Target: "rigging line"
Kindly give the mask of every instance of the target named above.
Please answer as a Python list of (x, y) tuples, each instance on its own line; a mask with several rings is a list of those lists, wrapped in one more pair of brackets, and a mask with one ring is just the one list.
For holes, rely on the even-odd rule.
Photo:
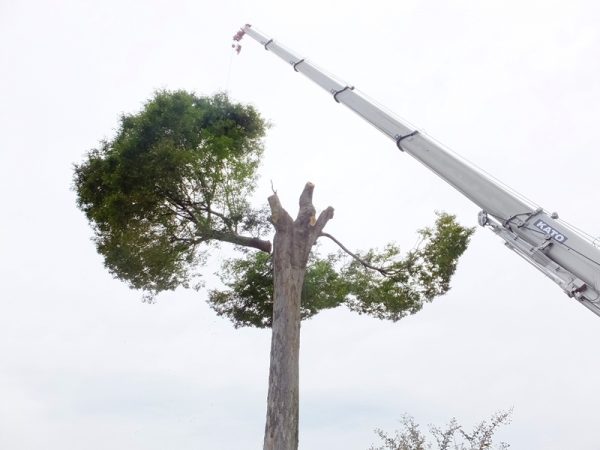
[[(498, 186), (511, 193), (527, 204), (535, 209), (541, 206), (524, 195), (504, 183), (497, 178), (474, 163), (434, 138), (407, 120), (402, 118), (389, 109), (360, 90), (356, 88), (355, 92), (379, 108), (388, 115), (396, 119), (415, 130), (419, 130), (420, 134), (424, 135), (457, 158), (487, 177)], [(342, 78), (331, 72), (323, 69), (311, 61), (312, 66), (343, 86), (348, 86), (349, 84), (344, 82)], [(278, 43), (281, 48), (293, 53), (284, 46)], [(265, 49), (271, 41), (265, 43)]]
[[(598, 241), (598, 237), (592, 235), (570, 223), (562, 219), (558, 219), (558, 222), (565, 226), (567, 228), (577, 233), (582, 237), (586, 237), (589, 241), (593, 243)], [(597, 243), (593, 245), (597, 246)]]
[[(333, 80), (335, 82), (342, 86), (346, 86), (351, 84), (345, 81), (344, 82), (344, 78), (340, 77), (333, 73), (321, 67), (312, 60), (306, 58), (301, 58), (296, 64), (304, 63), (305, 62), (309, 64), (314, 68)], [(293, 54), (292, 51), (283, 46), (278, 43), (279, 46)], [(299, 70), (294, 69), (297, 71)]]
[[(553, 241), (561, 245), (577, 254), (587, 260), (600, 267), (600, 262), (599, 262), (588, 256), (584, 254), (563, 242)], [(549, 235), (543, 232), (543, 231), (528, 227), (522, 227), (530, 231), (532, 231), (541, 234), (545, 236)]]
[[(560, 224), (579, 237), (598, 247), (598, 242), (599, 238), (591, 235), (583, 230), (559, 218), (560, 219), (554, 219)], [(507, 219), (504, 219), (497, 217), (498, 220), (503, 221), (503, 219), (505, 224), (512, 223), (513, 219), (521, 216), (525, 216), (532, 217), (533, 215), (543, 211), (543, 209), (532, 211), (532, 212), (516, 214)]]
[(533, 211), (531, 212), (527, 212), (514, 214), (508, 218), (503, 220), (506, 225), (512, 223), (514, 219), (522, 216), (526, 216), (529, 218), (535, 214), (536, 214), (540, 211)]
[(491, 181), (500, 187), (514, 195), (525, 203), (535, 208), (540, 207), (537, 203), (527, 197), (504, 183), (500, 180), (476, 164), (437, 139), (430, 135), (421, 128), (412, 123), (406, 119), (398, 115), (382, 104), (363, 92), (357, 89), (361, 96), (379, 108), (386, 114), (392, 117), (411, 128), (420, 130), (421, 134), (425, 136), (440, 147), (461, 161), (485, 176)]
[(426, 133), (422, 133), (441, 147), (462, 161), (466, 163), (471, 167), (475, 169), (497, 185), (501, 187), (505, 190), (511, 193), (531, 206), (537, 208), (541, 206), (520, 192), (506, 184), (496, 177), (475, 163), (458, 153), (448, 146)]
[[(409, 121), (401, 117), (359, 89), (354, 91), (366, 100), (370, 102), (386, 114), (414, 130), (419, 130), (420, 134), (425, 136), (458, 159), (485, 176), (491, 181), (506, 191), (511, 193), (534, 209), (539, 207), (540, 205), (504, 183), (500, 180), (471, 161), (453, 150), (449, 147), (431, 136)], [(319, 70), (335, 81), (344, 86), (349, 84), (344, 82), (342, 78), (329, 71), (324, 70), (312, 62), (311, 65)]]
[(230, 59), (229, 64), (226, 81), (226, 85), (225, 92), (228, 93), (229, 93), (230, 83), (232, 70), (233, 60), (233, 50), (230, 55)]
[(497, 178), (470, 160), (458, 153), (448, 146), (427, 133), (421, 128), (395, 113), (385, 106), (362, 91), (358, 89), (355, 91), (366, 100), (370, 102), (386, 114), (412, 129), (418, 129), (423, 136), (425, 136), (434, 143), (473, 169), (486, 176), (491, 181), (506, 191), (514, 195), (525, 203), (534, 208), (534, 209), (540, 206), (538, 204), (521, 193), (507, 185)]
[[(376, 100), (370, 97), (360, 90), (356, 88), (355, 92), (376, 106), (391, 117), (410, 127), (414, 130), (419, 130), (421, 134), (425, 136), (458, 159), (485, 176), (491, 181), (506, 191), (514, 195), (534, 209), (540, 207), (540, 205), (513, 188), (512, 188), (470, 160), (455, 151), (451, 148), (441, 142), (407, 120), (399, 116)], [(344, 87), (350, 85), (344, 82), (342, 77), (338, 76), (332, 72), (323, 69), (311, 61), (311, 65)], [(291, 52), (282, 45), (278, 43), (280, 47)], [(267, 42), (265, 47), (271, 42)]]

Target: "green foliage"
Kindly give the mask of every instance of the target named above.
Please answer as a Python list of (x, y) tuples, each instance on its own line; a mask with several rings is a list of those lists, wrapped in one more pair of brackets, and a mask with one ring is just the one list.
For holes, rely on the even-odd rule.
[[(396, 321), (407, 315), (418, 312), (425, 303), (450, 290), (450, 280), (456, 269), (457, 261), (464, 251), (474, 230), (458, 224), (454, 216), (440, 212), (433, 227), (420, 230), (420, 245), (403, 256), (396, 245), (389, 245), (381, 251), (371, 250), (360, 256), (360, 261), (342, 253), (322, 258), (313, 252), (308, 263), (302, 295), (302, 317), (306, 319), (325, 309), (345, 305), (352, 310), (384, 319)], [(271, 326), (273, 277), (268, 254), (247, 253), (244, 258), (229, 261), (224, 265), (221, 277), (227, 289), (210, 291), (209, 302), (217, 313), (232, 320), (235, 326), (251, 326), (264, 327)], [(382, 269), (378, 271), (366, 267), (364, 263)]]
[(348, 281), (350, 297), (347, 303), (349, 308), (360, 313), (366, 313), (382, 319), (398, 320), (408, 314), (413, 314), (419, 311), (424, 303), (446, 293), (450, 288), (450, 280), (456, 269), (458, 260), (466, 249), (474, 229), (463, 227), (456, 222), (455, 216), (438, 212), (434, 227), (421, 229), (419, 233), (421, 239), (419, 245), (402, 257), (399, 248), (392, 244), (380, 252), (372, 250), (359, 257), (371, 265), (384, 268), (384, 273), (366, 269), (360, 262), (354, 259), (342, 270), (343, 277)]
[[(221, 275), (222, 280), (228, 289), (224, 290), (211, 290), (209, 296), (209, 303), (218, 315), (228, 317), (233, 323), (235, 327), (250, 326), (262, 328), (271, 326), (273, 311), (273, 271), (271, 263), (271, 255), (261, 252), (246, 252), (244, 258), (234, 259), (225, 262)], [(301, 313), (302, 319), (306, 319), (325, 309), (338, 307), (344, 301), (346, 294), (346, 284), (336, 270), (334, 266), (337, 259), (334, 255), (320, 260), (312, 254), (308, 262), (302, 294)]]
[(209, 301), (213, 309), (221, 316), (225, 315), (233, 322), (235, 327), (246, 326), (264, 327), (271, 326), (273, 310), (272, 298), (273, 292), (273, 279), (272, 268), (270, 263), (271, 255), (261, 252), (248, 252), (244, 258), (229, 260), (223, 266), (222, 280), (230, 289), (225, 291), (211, 290), (209, 296)]
[(430, 426), (429, 430), (435, 441), (435, 445), (429, 441), (411, 416), (406, 415), (402, 417), (401, 422), (402, 428), (391, 435), (378, 428), (375, 432), (383, 443), (378, 447), (372, 446), (369, 450), (490, 450), (494, 449), (505, 450), (509, 448), (509, 444), (502, 442), (494, 447), (493, 438), (499, 427), (509, 423), (512, 410), (494, 413), (488, 421), (483, 421), (476, 425), (470, 433), (464, 431), (463, 427), (453, 418), (445, 428)]
[(159, 91), (138, 114), (121, 115), (119, 128), (113, 140), (102, 142), (99, 148), (90, 151), (83, 163), (76, 165), (74, 181), (78, 204), (93, 226), (98, 251), (104, 258), (106, 266), (113, 275), (129, 283), (131, 287), (154, 293), (188, 284), (198, 264), (203, 263), (203, 252), (198, 248), (200, 244), (214, 241), (216, 236), (233, 236), (242, 231), (259, 236), (264, 221), (254, 220), (258, 213), (251, 210), (246, 199), (255, 187), (255, 174), (263, 150), (261, 142), (267, 125), (253, 107), (230, 102), (225, 93), (203, 98), (183, 91)]
[[(116, 135), (88, 153), (84, 161), (75, 167), (74, 183), (79, 208), (84, 211), (94, 229), (96, 246), (110, 272), (133, 288), (145, 291), (149, 296), (181, 286), (188, 287), (203, 263), (210, 244), (226, 242), (268, 251), (271, 243), (258, 239), (271, 230), (268, 210), (251, 209), (247, 199), (255, 186), (256, 172), (263, 150), (262, 141), (267, 125), (254, 108), (231, 102), (224, 93), (204, 98), (184, 91), (158, 91), (139, 113), (122, 115)], [(384, 319), (396, 320), (420, 310), (424, 303), (446, 292), (458, 259), (466, 248), (472, 231), (457, 224), (453, 215), (439, 214), (434, 227), (420, 230), (421, 244), (403, 256), (395, 244), (359, 255), (361, 262), (344, 254), (321, 257), (314, 251), (309, 260), (302, 293), (301, 315), (305, 320), (324, 309), (345, 305), (352, 310)], [(273, 277), (269, 254), (245, 251), (244, 257), (226, 262), (222, 275), (226, 289), (210, 291), (209, 303), (218, 313), (232, 320), (235, 326), (269, 327), (272, 320)], [(379, 272), (366, 267), (380, 267)]]

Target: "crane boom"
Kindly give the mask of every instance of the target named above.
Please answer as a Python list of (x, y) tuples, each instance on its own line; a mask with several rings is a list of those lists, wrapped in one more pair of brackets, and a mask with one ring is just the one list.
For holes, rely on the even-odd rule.
[(309, 61), (299, 56), (247, 24), (233, 37), (237, 42), (246, 34), (290, 65), (297, 72), (301, 73), (332, 95), (335, 101), (346, 106), (395, 142), (398, 148), (418, 160), (481, 208), (478, 220), (480, 225), (488, 227), (504, 240), (506, 246), (517, 253), (558, 284), (568, 296), (574, 298), (600, 317), (600, 251), (588, 240), (557, 220), (558, 215), (548, 213), (541, 208), (532, 207), (512, 193), (446, 150), (426, 135), (410, 127), (376, 105), (354, 89), (329, 76)]

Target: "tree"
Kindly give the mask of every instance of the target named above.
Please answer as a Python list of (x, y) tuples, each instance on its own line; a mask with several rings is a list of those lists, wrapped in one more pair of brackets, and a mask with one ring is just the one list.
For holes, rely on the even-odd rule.
[[(268, 198), (270, 210), (253, 208), (248, 199), (254, 188), (267, 124), (253, 107), (231, 102), (224, 93), (204, 98), (182, 91), (160, 91), (136, 114), (122, 115), (116, 136), (90, 151), (82, 163), (75, 166), (74, 183), (79, 208), (85, 213), (94, 230), (96, 247), (110, 273), (152, 298), (162, 291), (191, 286), (198, 275), (208, 253), (222, 242), (232, 244), (241, 251), (241, 257), (225, 262), (223, 274), (224, 290), (210, 290), (209, 301), (218, 314), (231, 318), (235, 326), (272, 327), (271, 362), (264, 449), (296, 450), (298, 441), (298, 362), (300, 322), (324, 309), (344, 305), (358, 312), (394, 321), (419, 311), (424, 303), (447, 291), (459, 257), (465, 250), (473, 230), (460, 226), (451, 215), (439, 213), (434, 227), (420, 230), (421, 244), (402, 256), (397, 245), (391, 244), (380, 251), (352, 252), (323, 230), (334, 215), (330, 206), (317, 216), (312, 201), (314, 186), (308, 182), (300, 195), (300, 210), (295, 220), (283, 207), (276, 192)], [(331, 239), (343, 249), (338, 254), (322, 256), (315, 251), (315, 243), (321, 236)], [(272, 244), (268, 237), (272, 226), (275, 231)]]
[(414, 421), (413, 417), (404, 414), (401, 420), (401, 429), (395, 431), (393, 436), (380, 429), (374, 431), (382, 441), (382, 445), (377, 447), (373, 446), (369, 450), (430, 450), (434, 449), (441, 450), (491, 450), (495, 448), (499, 450), (506, 450), (511, 446), (505, 442), (501, 442), (494, 448), (493, 437), (500, 426), (510, 423), (510, 417), (512, 410), (494, 413), (488, 421), (483, 421), (476, 425), (470, 433), (465, 432), (462, 426), (453, 417), (444, 429), (430, 425), (429, 429), (435, 441), (435, 447), (430, 443)]

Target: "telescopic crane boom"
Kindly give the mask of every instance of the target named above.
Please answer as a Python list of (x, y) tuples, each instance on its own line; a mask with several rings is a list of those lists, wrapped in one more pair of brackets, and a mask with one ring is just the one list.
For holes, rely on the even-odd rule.
[(558, 215), (528, 205), (512, 193), (444, 149), (427, 136), (408, 126), (374, 104), (350, 86), (345, 85), (325, 73), (309, 61), (300, 57), (247, 24), (234, 37), (236, 51), (240, 50), (239, 41), (246, 34), (292, 66), (293, 70), (304, 75), (331, 94), (334, 100), (352, 110), (392, 140), (400, 150), (414, 157), (467, 197), (481, 208), (478, 219), (479, 224), (489, 228), (505, 241), (506, 246), (518, 254), (559, 285), (568, 296), (575, 299), (600, 317), (600, 251), (593, 244), (558, 220)]

